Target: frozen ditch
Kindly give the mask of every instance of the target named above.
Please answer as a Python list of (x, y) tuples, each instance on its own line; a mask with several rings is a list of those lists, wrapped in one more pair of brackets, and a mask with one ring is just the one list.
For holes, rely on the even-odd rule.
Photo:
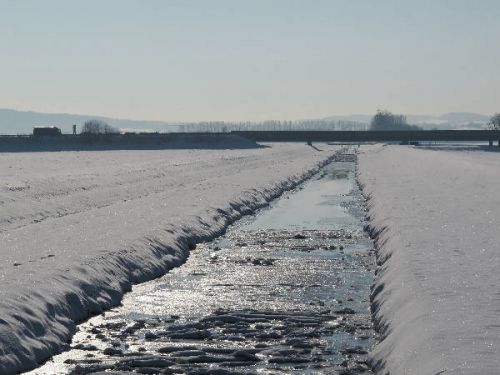
[(333, 163), (323, 168), (317, 176), (254, 217), (245, 219), (230, 227), (225, 235), (211, 242), (198, 245), (184, 265), (173, 270), (161, 278), (135, 287), (123, 298), (123, 305), (81, 324), (73, 339), (70, 350), (56, 356), (32, 374), (86, 374), (107, 371), (151, 373), (228, 374), (271, 373), (321, 373), (370, 374), (366, 355), (377, 339), (371, 324), (369, 294), (375, 266), (371, 240), (364, 234), (362, 199), (355, 181), (355, 154), (340, 154)]

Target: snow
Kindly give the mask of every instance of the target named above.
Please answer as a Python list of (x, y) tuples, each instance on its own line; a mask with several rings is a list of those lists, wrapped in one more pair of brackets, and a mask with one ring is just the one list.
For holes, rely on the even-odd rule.
[(226, 150), (152, 150), (10, 153), (0, 153), (0, 281), (0, 373), (11, 373), (32, 368), (55, 352), (63, 348), (75, 330), (75, 323), (117, 304), (132, 284), (158, 277), (184, 261), (195, 244), (221, 234), (229, 224), (243, 215), (257, 209), (311, 175), (334, 154), (335, 147), (324, 146), (322, 153), (308, 146), (284, 144), (270, 147)]
[(500, 366), (500, 294), (498, 290), (500, 283), (500, 208), (500, 152), (486, 152), (478, 147), (432, 147), (382, 146), (363, 146), (359, 158), (359, 179), (368, 198), (370, 229), (375, 237), (380, 265), (373, 290), (372, 301), (376, 324), (385, 337), (372, 352), (372, 359), (382, 374), (498, 374)]

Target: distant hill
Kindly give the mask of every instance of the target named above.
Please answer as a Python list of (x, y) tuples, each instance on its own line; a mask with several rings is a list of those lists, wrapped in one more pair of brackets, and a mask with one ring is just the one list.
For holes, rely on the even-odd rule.
[[(441, 115), (406, 115), (409, 124), (417, 125), (425, 129), (476, 129), (481, 129), (485, 127), (490, 118), (490, 116), (475, 113), (465, 112), (454, 112)], [(373, 115), (355, 114), (357, 115), (341, 116), (332, 116), (324, 119), (336, 121), (342, 120), (351, 121), (357, 121), (367, 123), (371, 121)]]
[[(0, 134), (31, 134), (34, 126), (56, 126), (60, 128), (63, 133), (71, 133), (73, 124), (78, 125), (78, 128), (86, 121), (90, 119), (98, 119), (106, 122), (113, 127), (124, 130), (171, 132), (178, 131), (183, 124), (176, 124), (158, 121), (145, 121), (110, 118), (99, 116), (56, 113), (42, 113), (30, 111), (20, 111), (8, 109), (0, 109)], [(464, 112), (454, 112), (441, 115), (407, 115), (407, 119), (409, 124), (417, 125), (425, 129), (480, 129), (484, 128), (489, 120), (489, 116), (474, 113)], [(373, 115), (359, 114), (344, 116), (331, 116), (319, 120), (330, 121), (345, 121), (369, 124)], [(197, 129), (204, 129), (204, 123), (195, 124)]]
[(481, 129), (485, 127), (491, 116), (467, 112), (453, 112), (451, 113), (447, 113), (440, 116), (408, 116), (408, 121), (423, 127), (425, 129), (435, 128), (440, 129)]
[(34, 126), (56, 126), (60, 128), (63, 133), (71, 133), (73, 124), (78, 125), (78, 128), (86, 121), (90, 119), (99, 119), (104, 121), (115, 128), (124, 129), (131, 129), (143, 131), (149, 130), (158, 131), (176, 131), (177, 125), (165, 122), (143, 121), (109, 118), (100, 116), (65, 114), (43, 113), (28, 111), (20, 111), (8, 109), (0, 109), (0, 134), (31, 134)]

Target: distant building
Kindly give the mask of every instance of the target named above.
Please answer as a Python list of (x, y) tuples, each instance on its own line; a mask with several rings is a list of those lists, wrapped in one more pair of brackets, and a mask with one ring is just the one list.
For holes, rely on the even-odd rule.
[(53, 126), (48, 126), (44, 127), (34, 127), (33, 130), (33, 136), (59, 136), (61, 135), (61, 131), (62, 130), (57, 127)]

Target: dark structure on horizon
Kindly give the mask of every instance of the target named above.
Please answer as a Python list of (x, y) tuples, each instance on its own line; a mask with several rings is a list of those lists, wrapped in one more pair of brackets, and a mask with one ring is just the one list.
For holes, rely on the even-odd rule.
[(340, 144), (383, 143), (418, 144), (422, 142), (488, 142), (490, 146), (497, 142), (500, 148), (500, 130), (422, 130), (414, 131), (402, 130), (380, 131), (311, 131), (307, 130), (287, 131), (233, 131), (225, 133), (205, 132), (168, 133), (84, 134), (61, 134), (61, 130), (56, 127), (35, 127), (32, 135), (6, 135), (0, 136), (0, 148), (2, 152), (16, 151), (71, 150), (145, 149), (182, 148), (193, 148), (263, 147), (257, 143), (290, 142), (313, 143), (336, 143)]
[(258, 142), (340, 142), (356, 143), (369, 142), (398, 142), (407, 144), (426, 141), (435, 142), (489, 142), (490, 146), (497, 140), (500, 148), (500, 130), (431, 130), (427, 131), (417, 130), (398, 130), (378, 131), (370, 130), (368, 131), (235, 131), (230, 133)]
[(57, 127), (53, 126), (47, 126), (43, 127), (34, 127), (33, 130), (33, 136), (59, 136), (61, 135), (61, 131), (62, 130)]

